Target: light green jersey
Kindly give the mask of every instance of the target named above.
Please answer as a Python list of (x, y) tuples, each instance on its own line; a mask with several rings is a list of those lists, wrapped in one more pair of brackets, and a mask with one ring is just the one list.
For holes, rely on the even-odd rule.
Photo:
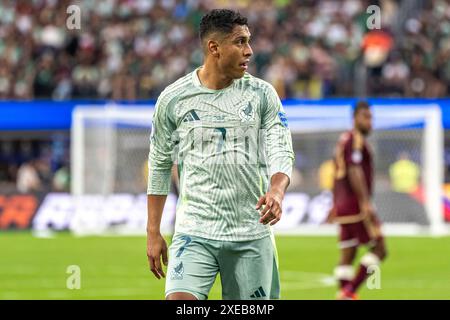
[(156, 104), (150, 141), (148, 194), (157, 195), (169, 194), (172, 163), (177, 163), (180, 179), (180, 195), (177, 205), (175, 232), (216, 240), (235, 241), (244, 241), (262, 238), (271, 234), (270, 226), (259, 223), (260, 216), (255, 207), (259, 197), (267, 192), (271, 176), (278, 172), (291, 176), (293, 161), (292, 139), (281, 102), (274, 89), (270, 84), (247, 73), (242, 78), (235, 80), (229, 87), (219, 90), (212, 90), (201, 85), (197, 73), (198, 69), (181, 78), (166, 88), (159, 97)]

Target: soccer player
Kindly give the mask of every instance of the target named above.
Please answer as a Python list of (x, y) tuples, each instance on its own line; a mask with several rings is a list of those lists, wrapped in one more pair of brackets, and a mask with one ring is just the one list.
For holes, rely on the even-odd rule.
[[(353, 110), (353, 129), (341, 135), (335, 150), (335, 181), (333, 190), (334, 200), (334, 205), (330, 216), (330, 220), (340, 225), (340, 243), (341, 255), (339, 265), (334, 269), (335, 277), (339, 280), (340, 288), (337, 299), (357, 299), (356, 292), (367, 276), (369, 266), (378, 265), (386, 258), (386, 252), (385, 243), (380, 230), (380, 224), (371, 201), (373, 190), (373, 161), (372, 152), (366, 139), (372, 129), (372, 116), (369, 104), (364, 101), (359, 101)], [(362, 256), (357, 273), (354, 276), (353, 262), (360, 245), (366, 245), (371, 249)]]
[[(282, 201), (290, 180), (294, 156), (292, 149), (292, 141), (285, 114), (280, 100), (272, 86), (266, 82), (252, 76), (246, 72), (253, 52), (249, 44), (250, 34), (246, 18), (233, 10), (216, 9), (203, 16), (200, 25), (200, 39), (204, 54), (204, 64), (166, 88), (158, 98), (153, 119), (153, 128), (150, 140), (148, 195), (147, 254), (151, 270), (158, 279), (165, 276), (161, 261), (167, 266), (165, 295), (167, 300), (192, 299), (206, 299), (218, 273), (221, 277), (223, 299), (279, 299), (280, 291), (277, 256), (271, 226), (279, 221), (282, 213)], [(172, 162), (177, 162), (180, 179), (180, 195), (177, 207), (175, 231), (169, 251), (159, 229), (164, 204), (169, 190)]]

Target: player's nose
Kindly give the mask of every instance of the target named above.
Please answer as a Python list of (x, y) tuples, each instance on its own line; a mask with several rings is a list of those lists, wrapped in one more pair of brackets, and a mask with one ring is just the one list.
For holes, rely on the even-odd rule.
[(244, 56), (248, 58), (249, 57), (253, 55), (253, 51), (250, 45), (248, 44), (247, 44), (244, 50)]

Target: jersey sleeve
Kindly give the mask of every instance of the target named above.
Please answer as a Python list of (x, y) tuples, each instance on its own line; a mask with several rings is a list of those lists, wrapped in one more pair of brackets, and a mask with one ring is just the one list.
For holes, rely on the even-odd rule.
[(171, 119), (170, 112), (170, 102), (162, 93), (157, 101), (152, 121), (152, 128), (150, 138), (150, 147), (148, 161), (148, 181), (147, 194), (158, 195), (166, 195), (170, 192), (171, 173), (173, 162), (173, 155), (174, 143), (172, 137), (176, 127)]
[(292, 146), (292, 140), (291, 133), (288, 127), (287, 117), (280, 100), (274, 88), (270, 85), (266, 88), (265, 95), (265, 105), (263, 105), (261, 119), (261, 127), (264, 139), (265, 151), (269, 167), (269, 178), (277, 172), (285, 173), (290, 179), (291, 176), (294, 158), (294, 154)]
[(362, 163), (363, 157), (363, 139), (361, 135), (357, 133), (354, 133), (350, 138), (345, 141), (344, 150), (344, 159), (346, 166), (356, 165), (360, 165)]

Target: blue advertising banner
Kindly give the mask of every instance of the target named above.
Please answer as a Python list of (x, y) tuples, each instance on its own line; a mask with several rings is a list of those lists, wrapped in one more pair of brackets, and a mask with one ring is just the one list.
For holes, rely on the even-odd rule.
[[(37, 101), (0, 101), (0, 131), (25, 130), (69, 130), (71, 126), (72, 116), (72, 112), (75, 107), (84, 105), (104, 107), (105, 105), (117, 104), (121, 106), (139, 106), (146, 107), (154, 105), (155, 100), (128, 102), (116, 102), (96, 100), (64, 101), (52, 101), (41, 100)], [(420, 105), (426, 107), (426, 105), (440, 105), (442, 112), (442, 118), (444, 129), (450, 129), (450, 99), (384, 99), (368, 99), (369, 103), (380, 105), (400, 107), (403, 105), (407, 108), (413, 105)], [(326, 99), (314, 100), (292, 99), (284, 100), (283, 103), (286, 109), (293, 108), (297, 105), (309, 106), (318, 108), (325, 107), (347, 108), (355, 103), (358, 100), (354, 98), (340, 98), (336, 99)]]

